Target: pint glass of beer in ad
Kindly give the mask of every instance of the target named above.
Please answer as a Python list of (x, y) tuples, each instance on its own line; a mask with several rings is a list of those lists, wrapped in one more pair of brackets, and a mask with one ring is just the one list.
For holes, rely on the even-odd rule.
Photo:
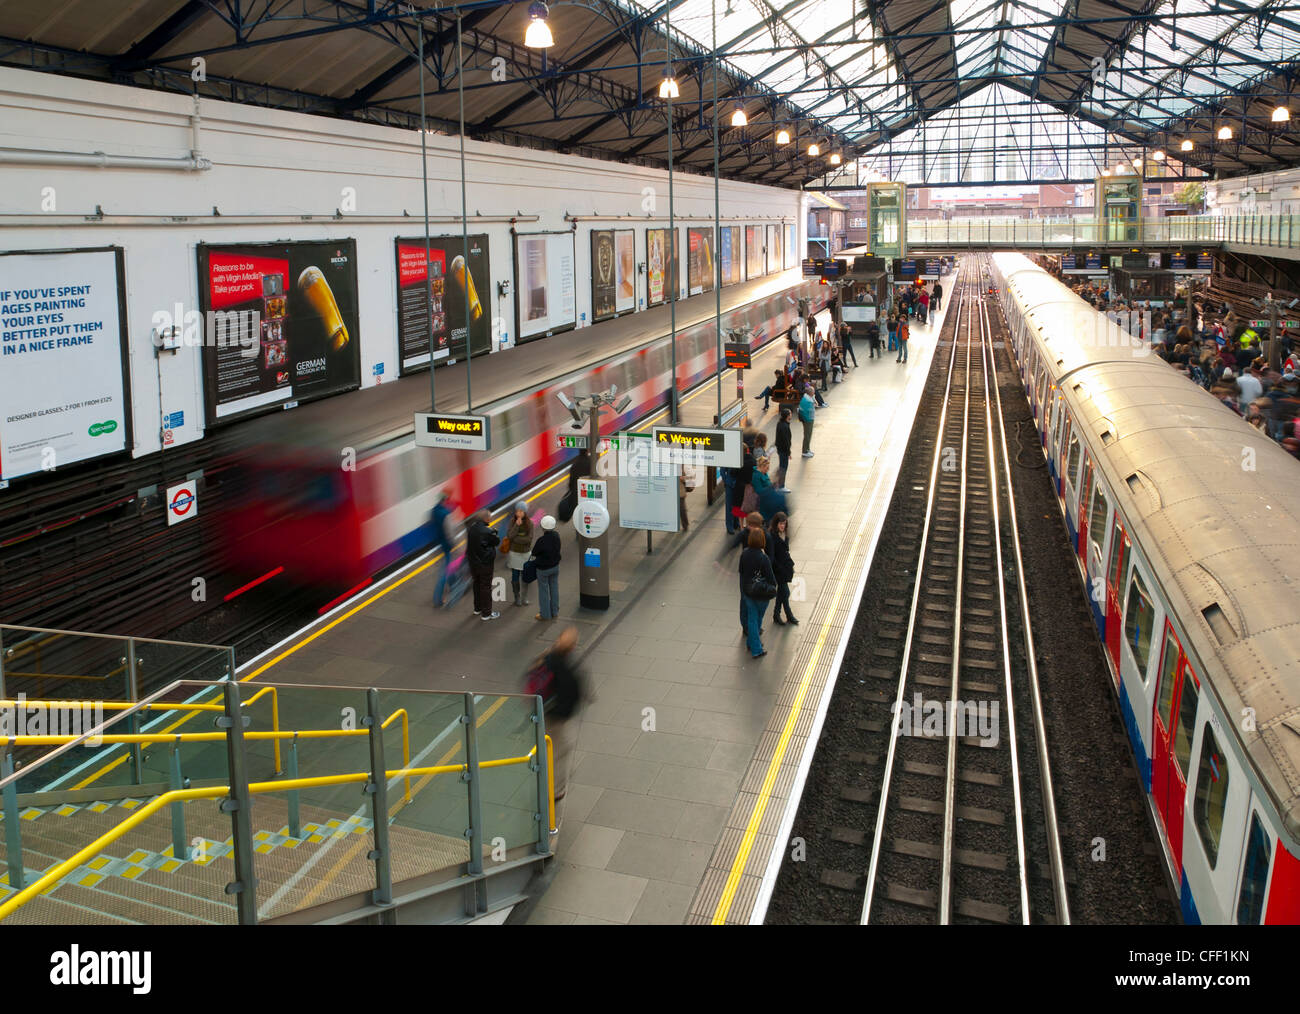
[(472, 323), (477, 321), (482, 317), (483, 311), (471, 273), (468, 269), (463, 255), (457, 255), (450, 264), (449, 272), (468, 296), (469, 306), (469, 319), (467, 323)]
[(324, 323), (333, 351), (340, 351), (346, 346), (349, 336), (340, 314), (334, 295), (322, 272), (315, 266), (304, 269), (297, 281), (299, 291)]

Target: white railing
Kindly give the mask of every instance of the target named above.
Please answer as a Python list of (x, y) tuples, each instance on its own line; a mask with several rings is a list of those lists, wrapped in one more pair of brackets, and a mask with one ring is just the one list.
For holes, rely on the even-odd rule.
[(1141, 223), (1118, 223), (1078, 218), (1012, 219), (1004, 218), (966, 218), (943, 220), (912, 219), (907, 222), (907, 242), (909, 246), (942, 245), (987, 247), (993, 245), (1050, 247), (1108, 243), (1222, 243), (1279, 248), (1300, 248), (1300, 215), (1251, 215), (1247, 216), (1184, 216), (1142, 219)]

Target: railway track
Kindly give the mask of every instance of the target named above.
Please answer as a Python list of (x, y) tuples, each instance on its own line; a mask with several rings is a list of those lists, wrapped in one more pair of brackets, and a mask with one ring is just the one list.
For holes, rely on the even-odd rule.
[[(883, 600), (863, 607), (877, 609), (875, 634), (858, 695), (865, 700), (839, 790), (838, 823), (823, 830), (831, 840), (824, 851), (821, 882), (839, 894), (857, 893), (860, 923), (1068, 923), (1069, 908), (1052, 795), (1041, 711), (997, 386), (993, 332), (981, 263), (966, 262), (950, 335), (932, 376), (943, 388), (937, 425), (920, 446), (928, 458), (928, 480), (915, 475), (902, 502), (901, 543), (875, 564), (894, 567)], [(832, 905), (843, 917), (847, 904)]]

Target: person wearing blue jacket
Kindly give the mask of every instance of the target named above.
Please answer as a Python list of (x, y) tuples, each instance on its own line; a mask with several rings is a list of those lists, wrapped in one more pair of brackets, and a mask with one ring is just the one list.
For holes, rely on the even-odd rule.
[(812, 458), (814, 454), (811, 449), (811, 442), (814, 423), (816, 406), (812, 396), (813, 388), (810, 383), (806, 388), (798, 407), (798, 413), (803, 429), (802, 458)]
[(432, 602), (436, 608), (441, 608), (444, 603), (445, 588), (454, 549), (450, 532), (450, 519), (455, 509), (448, 492), (444, 490), (439, 495), (439, 499), (432, 512), (432, 520), (434, 547), (442, 549), (443, 559), (440, 575), (436, 584)]

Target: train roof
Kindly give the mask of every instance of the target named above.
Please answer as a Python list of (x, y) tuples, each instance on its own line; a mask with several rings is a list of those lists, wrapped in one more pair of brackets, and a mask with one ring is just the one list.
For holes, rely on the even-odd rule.
[(1093, 434), (1091, 445), (1111, 492), (1176, 616), (1191, 650), (1209, 670), (1197, 675), (1212, 686), (1292, 839), (1300, 840), (1300, 572), (1300, 465), (1277, 444), (1157, 357), (1134, 358), (1131, 349), (1097, 348), (1078, 341), (1076, 328), (1060, 329), (1078, 318), (1079, 303), (1092, 315), (1104, 317), (1074, 296), (1075, 308), (1059, 295), (1066, 288), (1041, 269), (1027, 268), (1000, 254), (997, 261), (1022, 306), (1036, 306), (1034, 322), (1054, 332), (1049, 345), (1071, 369), (1059, 375), (1077, 421)]

